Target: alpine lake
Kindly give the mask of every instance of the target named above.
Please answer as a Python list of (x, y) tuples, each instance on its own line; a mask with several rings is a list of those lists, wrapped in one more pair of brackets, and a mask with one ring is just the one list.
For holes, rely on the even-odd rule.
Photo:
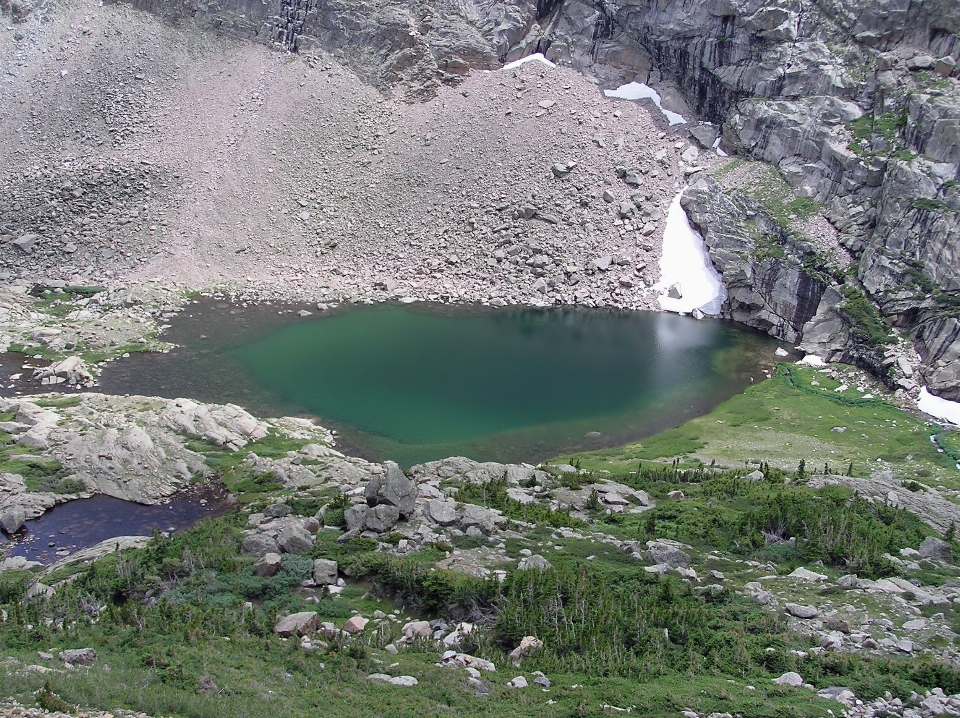
[(178, 346), (166, 353), (135, 354), (111, 363), (99, 381), (104, 392), (191, 398), (208, 402), (239, 404), (258, 416), (308, 415), (337, 432), (339, 450), (375, 461), (392, 459), (403, 466), (459, 455), (482, 461), (538, 462), (562, 453), (615, 446), (646, 437), (707, 412), (774, 368), (776, 341), (731, 322), (664, 313), (578, 308), (500, 308), (430, 304), (343, 305), (301, 317), (302, 306), (240, 305), (200, 297), (185, 307), (162, 336)]

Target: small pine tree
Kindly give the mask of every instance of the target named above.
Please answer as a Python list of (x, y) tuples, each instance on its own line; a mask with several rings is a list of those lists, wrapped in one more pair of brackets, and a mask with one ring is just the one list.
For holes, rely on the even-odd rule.
[(951, 542), (955, 541), (956, 535), (956, 527), (955, 522), (951, 522), (951, 524), (947, 531), (944, 535), (944, 541)]
[(600, 510), (600, 505), (598, 493), (595, 489), (592, 489), (590, 495), (586, 504), (586, 508), (592, 510)]
[(797, 479), (801, 481), (805, 478), (805, 460), (801, 459), (798, 466), (797, 471)]
[(853, 463), (852, 460), (849, 464), (847, 472), (847, 476), (849, 477), (853, 477)]

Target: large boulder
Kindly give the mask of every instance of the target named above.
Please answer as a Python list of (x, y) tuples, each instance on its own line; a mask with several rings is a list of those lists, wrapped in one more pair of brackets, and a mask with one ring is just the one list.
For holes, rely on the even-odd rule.
[(441, 499), (434, 499), (428, 502), (426, 512), (429, 518), (435, 523), (442, 526), (450, 526), (456, 522), (456, 506), (455, 502)]
[(319, 627), (320, 623), (318, 614), (314, 612), (299, 612), (281, 618), (275, 625), (273, 631), (277, 634), (283, 637), (302, 636), (315, 632)]
[(97, 661), (98, 657), (96, 651), (92, 648), (83, 648), (81, 649), (68, 649), (60, 652), (58, 658), (62, 661), (74, 665), (91, 665)]
[(416, 484), (406, 477), (395, 462), (389, 461), (384, 463), (385, 471), (384, 475), (374, 476), (368, 484), (365, 491), (366, 503), (371, 507), (382, 505), (394, 506), (399, 510), (401, 518), (408, 519), (413, 513), (416, 507), (417, 489)]
[(366, 517), (370, 510), (369, 507), (363, 504), (356, 504), (347, 508), (344, 512), (344, 519), (348, 532), (356, 531), (359, 532), (365, 530)]
[(388, 504), (381, 504), (372, 508), (362, 504), (357, 504), (347, 509), (344, 514), (348, 531), (356, 531), (361, 532), (367, 530), (382, 533), (390, 530), (397, 522), (401, 516), (399, 508)]
[(933, 536), (929, 536), (920, 544), (919, 551), (921, 557), (941, 561), (949, 564), (953, 563), (953, 555), (951, 545), (947, 542)]
[(313, 579), (316, 584), (321, 585), (332, 585), (337, 583), (338, 575), (338, 562), (325, 559), (316, 559), (313, 565)]
[(692, 558), (686, 553), (676, 546), (665, 542), (658, 541), (648, 542), (648, 549), (647, 553), (650, 561), (655, 564), (664, 564), (674, 568), (685, 567), (689, 567)]
[(11, 535), (15, 533), (21, 529), (26, 519), (26, 513), (22, 507), (18, 506), (14, 506), (0, 513), (0, 527), (6, 534)]
[(402, 515), (398, 507), (385, 504), (381, 504), (368, 511), (365, 518), (365, 529), (379, 533), (386, 532), (393, 528)]
[(474, 525), (486, 534), (491, 534), (496, 530), (497, 526), (505, 524), (506, 520), (499, 511), (494, 510), (472, 504), (466, 504), (463, 508), (462, 514), (460, 518), (460, 527), (465, 531)]
[(279, 547), (277, 541), (271, 537), (260, 534), (256, 534), (245, 537), (241, 545), (241, 554), (244, 556), (250, 556), (261, 557), (268, 553), (279, 553)]
[(312, 548), (314, 541), (313, 536), (298, 522), (289, 525), (282, 530), (278, 538), (278, 544), (283, 551), (293, 554), (301, 554), (307, 552)]
[(270, 577), (275, 575), (280, 571), (282, 560), (280, 554), (270, 552), (263, 555), (254, 567), (255, 574), (260, 577)]

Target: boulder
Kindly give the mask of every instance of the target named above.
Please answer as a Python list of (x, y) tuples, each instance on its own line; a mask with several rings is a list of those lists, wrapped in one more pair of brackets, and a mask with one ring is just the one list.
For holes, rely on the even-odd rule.
[(519, 562), (518, 569), (521, 570), (528, 570), (539, 569), (544, 570), (553, 568), (551, 564), (543, 557), (539, 555), (533, 555), (524, 558)]
[(498, 511), (479, 506), (472, 504), (465, 504), (459, 521), (461, 529), (465, 530), (473, 526), (477, 526), (484, 534), (492, 534), (496, 529), (498, 524), (505, 524), (505, 518)]
[(315, 632), (319, 627), (320, 623), (318, 614), (314, 612), (298, 612), (281, 618), (275, 625), (273, 631), (277, 634), (283, 637), (302, 636)]
[(268, 577), (276, 575), (279, 571), (281, 567), (281, 557), (278, 553), (268, 552), (262, 556), (258, 562), (254, 566), (255, 575), (262, 577)]
[(829, 578), (827, 575), (814, 572), (803, 567), (799, 567), (792, 572), (787, 578), (794, 578), (811, 582), (818, 582), (825, 581)]
[(281, 518), (291, 514), (291, 508), (287, 505), (283, 503), (277, 503), (268, 506), (263, 509), (263, 515), (268, 518)]
[(804, 682), (801, 676), (795, 672), (788, 672), (775, 679), (773, 679), (776, 684), (797, 687), (802, 686)]
[(13, 506), (0, 513), (0, 528), (5, 534), (12, 535), (21, 529), (26, 519), (26, 512), (21, 506)]
[(432, 521), (442, 526), (450, 526), (456, 522), (456, 506), (454, 502), (440, 499), (433, 499), (427, 503), (427, 514)]
[(406, 477), (395, 462), (389, 461), (384, 463), (385, 474), (372, 477), (366, 488), (365, 495), (368, 506), (373, 507), (384, 505), (396, 507), (399, 511), (401, 518), (408, 519), (413, 513), (416, 507), (417, 489), (416, 485)]
[(429, 621), (410, 621), (402, 627), (401, 632), (407, 640), (412, 640), (416, 638), (425, 638), (431, 636), (431, 627)]
[[(937, 560), (949, 564), (953, 564), (953, 559), (952, 548), (949, 543), (933, 536), (928, 536), (921, 544), (919, 548), (920, 557)], [(3, 518), (0, 518), (1, 523)]]
[(313, 579), (316, 584), (321, 585), (332, 585), (337, 583), (338, 573), (338, 562), (325, 559), (316, 559), (313, 565)]
[(92, 648), (84, 648), (80, 649), (68, 649), (60, 652), (58, 658), (65, 663), (69, 663), (75, 665), (91, 665), (97, 661), (98, 657), (96, 651)]
[(390, 678), (388, 682), (393, 685), (405, 687), (413, 687), (418, 685), (418, 681), (415, 677), (404, 675)]
[(39, 239), (39, 235), (30, 233), (29, 234), (25, 234), (14, 240), (10, 243), (12, 244), (25, 253), (31, 253), (34, 247), (37, 243)]
[(524, 676), (518, 676), (513, 679), (506, 684), (510, 687), (523, 689), (528, 687), (528, 682)]
[(246, 556), (250, 556), (261, 557), (268, 553), (279, 553), (280, 549), (276, 540), (268, 536), (261, 534), (254, 534), (245, 538), (241, 545), (241, 555)]
[(281, 532), (278, 538), (278, 545), (285, 552), (293, 554), (303, 554), (311, 549), (315, 540), (300, 523), (293, 523), (284, 528)]
[(819, 615), (819, 611), (816, 607), (791, 603), (787, 603), (785, 607), (787, 612), (792, 616), (803, 619), (813, 619)]
[(649, 560), (655, 564), (664, 564), (674, 568), (683, 567), (688, 567), (691, 561), (691, 557), (679, 548), (671, 544), (659, 541), (652, 541), (647, 544), (648, 548), (647, 555)]
[(366, 517), (370, 510), (370, 508), (364, 504), (356, 504), (347, 508), (344, 512), (344, 518), (348, 532), (361, 532), (365, 529), (366, 521)]
[(358, 615), (354, 615), (344, 623), (343, 631), (349, 634), (354, 635), (362, 632), (370, 620)]
[(364, 526), (368, 530), (383, 534), (393, 528), (401, 516), (399, 508), (391, 505), (381, 504), (368, 511), (365, 516)]

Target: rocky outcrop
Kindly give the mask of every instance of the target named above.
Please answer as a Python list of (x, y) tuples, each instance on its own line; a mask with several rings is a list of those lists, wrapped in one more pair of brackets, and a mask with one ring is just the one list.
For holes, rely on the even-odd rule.
[(703, 236), (713, 263), (720, 273), (729, 295), (722, 309), (723, 316), (759, 329), (791, 342), (799, 341), (804, 326), (816, 313), (827, 286), (823, 279), (804, 267), (804, 260), (814, 255), (813, 249), (777, 227), (754, 207), (744, 207), (745, 200), (725, 194), (717, 181), (705, 175), (696, 181), (684, 192), (681, 202), (692, 223)]

